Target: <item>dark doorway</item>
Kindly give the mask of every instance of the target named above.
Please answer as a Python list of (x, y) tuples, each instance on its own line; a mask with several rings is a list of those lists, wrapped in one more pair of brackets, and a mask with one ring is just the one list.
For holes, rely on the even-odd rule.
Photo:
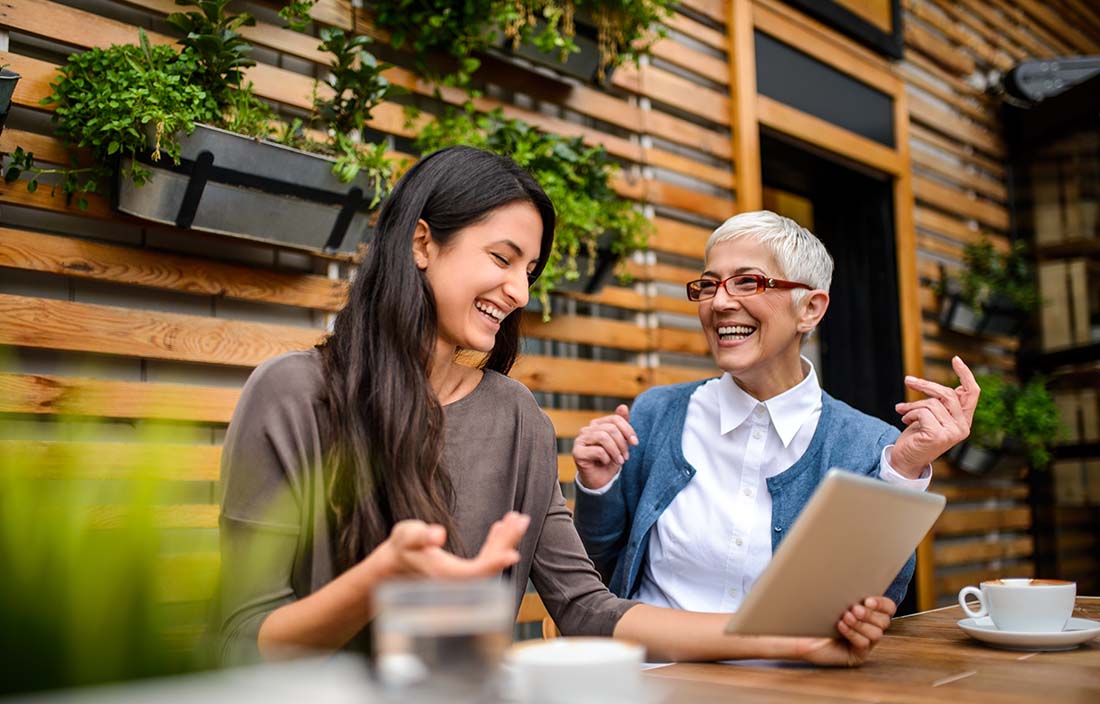
[(777, 189), (800, 196), (808, 202), (812, 213), (812, 231), (823, 241), (835, 260), (830, 306), (819, 332), (821, 378), (826, 392), (862, 411), (897, 426), (901, 424), (893, 406), (904, 398), (892, 185), (888, 177), (849, 167), (807, 147), (765, 133), (761, 137), (762, 176), (765, 189)]
[[(818, 331), (818, 369), (825, 391), (861, 411), (901, 428), (901, 421), (893, 406), (905, 398), (899, 306), (892, 183), (887, 176), (849, 165), (822, 151), (766, 132), (761, 135), (762, 178), (765, 191), (765, 206), (775, 205), (780, 212), (790, 205), (788, 216), (805, 224), (823, 241), (835, 261), (829, 309)], [(899, 615), (916, 611), (916, 585), (911, 583), (906, 599), (899, 606)]]

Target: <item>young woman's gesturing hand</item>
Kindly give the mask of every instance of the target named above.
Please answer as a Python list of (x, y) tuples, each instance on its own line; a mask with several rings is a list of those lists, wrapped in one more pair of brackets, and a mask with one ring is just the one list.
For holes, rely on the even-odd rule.
[(417, 520), (404, 520), (394, 526), (388, 539), (378, 548), (384, 557), (385, 571), (392, 576), (421, 577), (439, 579), (468, 579), (493, 576), (516, 563), (520, 556), (516, 548), (530, 523), (530, 517), (514, 512), (510, 512), (493, 524), (478, 555), (471, 559), (461, 558), (445, 550), (446, 532), (442, 526)]

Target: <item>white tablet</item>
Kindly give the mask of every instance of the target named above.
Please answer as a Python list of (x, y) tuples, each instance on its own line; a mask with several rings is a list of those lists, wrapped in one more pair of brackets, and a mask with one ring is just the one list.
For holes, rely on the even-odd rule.
[(897, 487), (880, 480), (835, 469), (829, 471), (743, 603), (727, 624), (727, 634), (837, 637), (836, 623), (848, 608), (865, 597), (883, 594), (941, 513), (946, 502), (944, 496)]

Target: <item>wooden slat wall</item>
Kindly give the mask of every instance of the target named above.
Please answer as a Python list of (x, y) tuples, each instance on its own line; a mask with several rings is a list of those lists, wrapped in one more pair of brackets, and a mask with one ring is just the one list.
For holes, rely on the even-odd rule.
[[(942, 266), (950, 273), (959, 270), (963, 245), (987, 234), (1000, 247), (1007, 247), (1010, 222), (1005, 177), (1007, 163), (997, 100), (984, 91), (991, 72), (1003, 73), (1023, 59), (1100, 53), (1100, 12), (1095, 4), (1066, 1), (1050, 3), (1027, 0), (903, 0), (905, 56), (896, 69), (906, 83), (911, 125), (911, 149), (923, 315), (924, 359), (927, 376), (942, 382), (953, 381), (949, 359), (956, 353), (973, 364), (1008, 372), (1014, 371), (1017, 340), (1004, 338), (974, 339), (941, 331), (936, 321), (938, 301), (931, 288)], [(1026, 484), (1022, 472), (1015, 478), (983, 481), (969, 478), (942, 462), (936, 464), (938, 490), (945, 491), (951, 502), (937, 527), (934, 546), (936, 602), (949, 604), (960, 587), (988, 577), (1033, 574), (1034, 567)]]
[[(318, 257), (143, 222), (112, 211), (105, 198), (92, 197), (86, 213), (70, 208), (45, 185), (33, 194), (17, 183), (0, 185), (0, 436), (3, 448), (30, 450), (46, 476), (59, 476), (71, 456), (100, 458), (85, 478), (113, 479), (138, 475), (191, 484), (208, 501), (165, 508), (161, 525), (209, 532), (216, 527), (216, 485), (222, 435), (250, 368), (276, 354), (313, 345), (345, 298), (352, 261)], [(695, 0), (668, 21), (672, 36), (657, 45), (649, 62), (617, 70), (609, 90), (563, 85), (499, 58), (487, 60), (480, 76), (492, 86), (475, 104), (604, 147), (624, 165), (613, 185), (620, 195), (635, 200), (655, 224), (652, 251), (630, 263), (635, 282), (611, 286), (596, 296), (555, 296), (553, 321), (544, 325), (537, 314), (527, 315), (528, 350), (512, 374), (538, 393), (563, 442), (558, 471), (568, 493), (575, 470), (567, 445), (585, 423), (656, 383), (709, 376), (714, 370), (696, 327), (694, 307), (680, 297), (680, 283), (696, 273), (704, 239), (712, 227), (735, 211), (727, 39), (722, 3)], [(0, 150), (23, 146), (45, 164), (65, 164), (69, 157), (51, 132), (45, 98), (57, 67), (70, 52), (134, 41), (141, 26), (156, 45), (175, 42), (162, 18), (177, 9), (173, 0), (11, 0), (0, 15), (0, 61), (22, 74)], [(283, 29), (269, 8), (246, 4), (260, 22), (244, 30), (260, 62), (247, 73), (258, 95), (280, 108), (309, 109), (314, 78), (327, 58), (315, 48), (320, 40)], [(394, 65), (387, 78), (415, 93), (426, 107), (421, 122), (466, 98), (456, 89), (436, 90), (409, 70), (411, 59), (378, 46)], [(195, 554), (166, 558), (164, 599), (173, 603), (206, 599), (206, 594), (172, 588), (179, 570), (214, 575), (217, 544)], [(384, 39), (366, 13), (341, 0), (324, 0), (313, 13), (317, 26), (334, 25)], [(398, 103), (378, 107), (370, 128), (395, 139), (416, 136)], [(48, 432), (61, 419), (102, 419), (88, 438)], [(539, 621), (546, 612), (537, 596), (531, 594), (522, 607), (520, 621)], [(141, 429), (150, 423), (168, 424), (151, 446)], [(119, 519), (117, 510), (105, 506), (92, 517), (103, 525)], [(511, 99), (517, 92), (538, 97), (540, 108), (522, 107)]]

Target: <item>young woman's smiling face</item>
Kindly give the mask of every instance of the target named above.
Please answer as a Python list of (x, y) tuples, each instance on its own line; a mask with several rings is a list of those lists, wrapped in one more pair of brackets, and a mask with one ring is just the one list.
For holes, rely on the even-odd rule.
[[(719, 368), (730, 373), (740, 386), (760, 400), (765, 400), (792, 387), (802, 379), (799, 350), (802, 333), (812, 328), (824, 311), (807, 318), (806, 306), (811, 294), (796, 307), (792, 302), (790, 289), (768, 289), (752, 296), (732, 297), (721, 286), (714, 297), (699, 302), (698, 314), (713, 357)], [(702, 278), (721, 280), (738, 273), (759, 274), (775, 278), (785, 278), (770, 249), (747, 237), (715, 244), (709, 253)]]
[(442, 248), (433, 239), (428, 242), (419, 226), (414, 246), (417, 266), (424, 271), (434, 295), (437, 313), (439, 344), (448, 347), (488, 352), (492, 350), (502, 320), (525, 306), (529, 297), (529, 277), (539, 258), (543, 224), (538, 211), (529, 202), (519, 201), (498, 208), (481, 221), (461, 230)]

